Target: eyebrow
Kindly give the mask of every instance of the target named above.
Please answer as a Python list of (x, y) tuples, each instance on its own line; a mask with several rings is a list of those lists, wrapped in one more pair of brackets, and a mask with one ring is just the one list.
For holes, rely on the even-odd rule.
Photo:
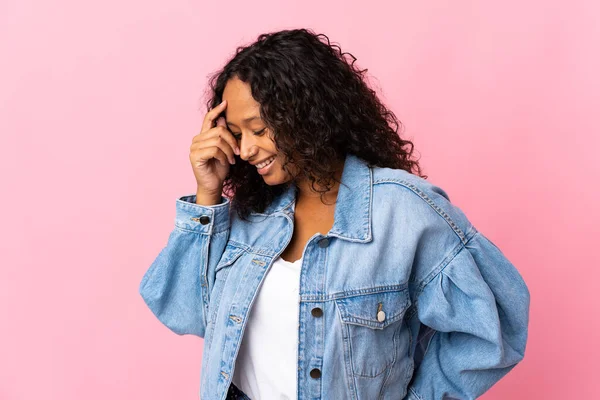
[[(249, 117), (242, 120), (243, 123), (246, 123), (251, 121), (255, 119), (261, 119), (260, 116), (251, 116), (253, 117)], [(236, 127), (238, 126), (232, 123), (227, 121), (227, 125), (231, 125)]]

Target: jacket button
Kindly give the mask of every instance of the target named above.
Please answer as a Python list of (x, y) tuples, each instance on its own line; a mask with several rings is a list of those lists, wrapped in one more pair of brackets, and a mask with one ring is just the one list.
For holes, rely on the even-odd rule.
[(322, 308), (316, 307), (311, 310), (311, 312), (312, 316), (317, 317), (321, 317), (323, 314)]
[(319, 244), (319, 247), (324, 248), (326, 248), (329, 244), (329, 239), (325, 238), (321, 240), (320, 240), (318, 244)]
[(205, 225), (209, 223), (210, 222), (210, 218), (208, 216), (202, 215), (204, 216), (201, 216), (199, 220), (201, 224)]
[(315, 379), (317, 379), (321, 377), (321, 373), (320, 369), (316, 368), (315, 368), (310, 371), (310, 376)]

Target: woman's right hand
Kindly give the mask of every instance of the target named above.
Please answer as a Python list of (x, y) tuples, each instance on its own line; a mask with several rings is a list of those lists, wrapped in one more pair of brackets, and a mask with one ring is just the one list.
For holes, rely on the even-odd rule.
[(218, 197), (222, 196), (221, 195), (224, 180), (229, 171), (230, 165), (235, 163), (234, 153), (239, 155), (239, 150), (236, 140), (227, 128), (223, 117), (219, 118), (215, 124), (215, 120), (226, 108), (226, 101), (223, 102), (209, 111), (205, 116), (201, 132), (194, 137), (190, 149), (190, 160), (197, 183), (197, 192)]

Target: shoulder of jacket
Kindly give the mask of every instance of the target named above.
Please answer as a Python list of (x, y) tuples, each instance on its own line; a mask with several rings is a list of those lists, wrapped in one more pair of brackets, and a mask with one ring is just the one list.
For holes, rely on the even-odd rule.
[(413, 192), (426, 202), (429, 199), (434, 199), (440, 196), (443, 198), (443, 202), (450, 202), (450, 198), (447, 192), (439, 186), (419, 176), (402, 169), (394, 169), (390, 168), (374, 167), (373, 170), (373, 185), (390, 184), (397, 186), (402, 187)]
[(451, 202), (448, 192), (438, 185), (410, 172), (400, 169), (373, 167), (373, 178), (374, 194), (373, 202), (375, 207), (380, 198), (394, 199), (395, 206), (409, 208), (430, 209), (437, 220), (448, 224), (463, 242), (474, 228), (461, 208)]

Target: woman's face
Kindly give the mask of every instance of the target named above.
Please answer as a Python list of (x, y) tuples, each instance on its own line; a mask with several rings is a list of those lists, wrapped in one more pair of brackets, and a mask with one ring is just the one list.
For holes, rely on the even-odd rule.
[[(272, 133), (260, 117), (260, 105), (252, 96), (250, 86), (235, 76), (227, 82), (223, 92), (222, 98), (228, 102), (225, 112), (227, 127), (236, 139), (240, 150), (240, 158), (256, 166), (259, 173), (267, 184), (274, 185), (284, 183), (292, 179), (291, 175), (282, 169), (282, 155), (278, 154), (275, 144), (272, 138)], [(293, 171), (293, 166), (290, 162), (286, 167)], [(257, 166), (264, 166), (262, 169)]]

